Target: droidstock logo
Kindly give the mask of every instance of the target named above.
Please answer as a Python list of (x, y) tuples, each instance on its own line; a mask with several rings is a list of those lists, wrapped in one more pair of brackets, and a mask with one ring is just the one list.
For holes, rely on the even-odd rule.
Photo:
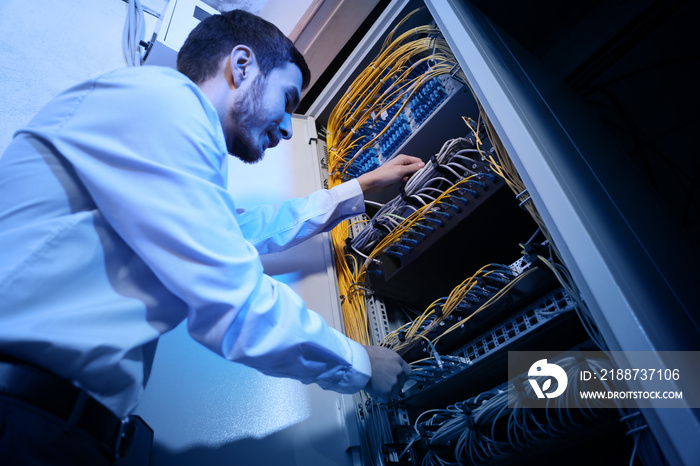
[[(529, 381), (534, 391), (538, 398), (554, 398), (560, 396), (565, 390), (568, 383), (568, 379), (565, 371), (558, 365), (551, 363), (547, 363), (547, 359), (542, 359), (535, 362), (528, 371)], [(552, 386), (552, 378), (556, 379), (557, 385), (556, 389), (551, 392), (547, 392)], [(532, 377), (538, 378), (547, 377), (542, 386)]]

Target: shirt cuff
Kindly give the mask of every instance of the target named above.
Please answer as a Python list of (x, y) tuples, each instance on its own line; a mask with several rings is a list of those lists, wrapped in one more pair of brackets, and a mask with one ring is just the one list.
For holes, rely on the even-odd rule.
[(344, 218), (359, 215), (365, 213), (364, 196), (358, 181), (356, 179), (352, 179), (330, 189), (334, 199), (339, 206), (340, 216)]
[(349, 393), (354, 393), (365, 388), (371, 377), (372, 373), (370, 359), (364, 346), (348, 338), (348, 342), (352, 353), (352, 369), (346, 372), (340, 384), (340, 392)]

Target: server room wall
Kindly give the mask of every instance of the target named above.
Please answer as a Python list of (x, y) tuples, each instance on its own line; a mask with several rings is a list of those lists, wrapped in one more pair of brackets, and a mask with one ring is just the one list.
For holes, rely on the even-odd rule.
[(121, 48), (121, 37), (126, 10), (123, 0), (76, 0), (68, 2), (59, 2), (48, 0), (3, 0), (0, 4), (0, 30), (3, 34), (0, 50), (0, 99), (4, 113), (0, 121), (0, 149), (4, 150), (9, 143), (14, 132), (29, 121), (39, 109), (58, 93), (68, 87), (107, 71), (124, 66)]

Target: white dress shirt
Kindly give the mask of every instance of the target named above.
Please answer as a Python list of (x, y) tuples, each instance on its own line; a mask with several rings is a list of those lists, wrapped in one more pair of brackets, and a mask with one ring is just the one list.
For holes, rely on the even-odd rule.
[(272, 207), (259, 207), (237, 215), (234, 201), (226, 190), (227, 150), (217, 113), (200, 89), (180, 73), (167, 68), (145, 67), (118, 70), (72, 88), (59, 95), (17, 134), (0, 160), (0, 351), (42, 366), (76, 383), (121, 417), (133, 411), (149, 375), (158, 337), (186, 319), (190, 335), (214, 352), (274, 376), (289, 377), (347, 394), (363, 388), (371, 376), (369, 359), (363, 347), (327, 325), (289, 287), (264, 274), (258, 254), (282, 250), (364, 211), (362, 193), (356, 180)]

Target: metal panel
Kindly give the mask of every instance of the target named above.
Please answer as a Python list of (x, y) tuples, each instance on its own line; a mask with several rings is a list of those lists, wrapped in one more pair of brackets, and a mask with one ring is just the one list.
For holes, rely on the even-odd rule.
[(328, 108), (331, 102), (345, 91), (353, 75), (364, 69), (360, 64), (366, 57), (369, 50), (378, 43), (382, 42), (388, 31), (388, 27), (396, 20), (410, 2), (410, 0), (396, 0), (391, 2), (360, 42), (355, 49), (340, 67), (329, 83), (318, 96), (305, 114), (318, 118), (322, 112)]
[[(195, 342), (182, 325), (161, 338), (151, 379), (138, 411), (155, 431), (152, 466), (248, 464), (263, 465), (353, 465), (353, 451), (359, 443), (352, 397), (322, 390), (316, 385), (304, 385), (295, 380), (267, 377), (250, 368), (223, 360)], [(239, 207), (271, 202), (294, 196), (302, 196), (320, 187), (321, 181), (315, 150), (313, 123), (301, 118), (293, 118), (295, 137), (270, 150), (263, 161), (255, 165), (247, 165), (232, 159), (229, 169), (229, 185)], [(332, 264), (329, 239), (325, 233), (283, 253), (263, 256), (266, 272), (287, 283), (304, 298), (308, 306), (323, 315), (330, 325), (342, 330), (342, 320)]]
[[(461, 1), (428, 1), (427, 3), (518, 170), (579, 288), (610, 350), (697, 350), (700, 332), (697, 323), (698, 302), (693, 287), (698, 277), (697, 269), (687, 265), (699, 263), (690, 242), (632, 170), (619, 156), (612, 141), (607, 141), (594, 123), (576, 110), (577, 104), (557, 82), (553, 81), (510, 44), (476, 11)], [(649, 410), (644, 415), (671, 464), (700, 464), (700, 447), (695, 440), (700, 434), (700, 422), (692, 410)], [(659, 367), (675, 367), (684, 361), (659, 360)]]

